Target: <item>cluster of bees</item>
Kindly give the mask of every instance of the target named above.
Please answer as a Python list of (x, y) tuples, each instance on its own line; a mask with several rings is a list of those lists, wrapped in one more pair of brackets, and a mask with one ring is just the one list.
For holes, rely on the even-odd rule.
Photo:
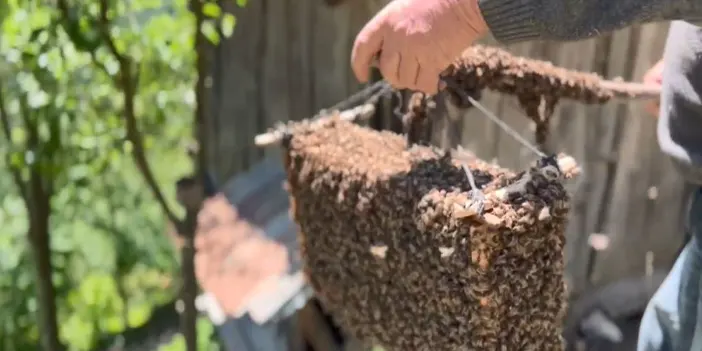
[[(451, 81), (446, 90), (453, 103), (461, 108), (469, 108), (473, 105), (465, 99), (465, 94), (479, 101), (483, 91), (487, 89), (515, 96), (525, 113), (535, 124), (535, 140), (538, 145), (543, 145), (548, 137), (550, 120), (558, 102), (565, 98), (588, 104), (602, 104), (610, 100), (616, 93), (603, 83), (603, 79), (595, 74), (575, 71), (555, 66), (550, 62), (515, 56), (504, 50), (493, 47), (476, 45), (465, 50), (459, 58), (442, 73), (442, 79)], [(408, 140), (411, 144), (416, 141), (417, 129), (425, 124), (435, 96), (426, 96), (421, 93), (415, 93), (411, 98), (403, 121), (408, 135)]]
[(612, 98), (613, 92), (601, 86), (602, 78), (595, 74), (575, 71), (555, 66), (550, 62), (515, 56), (504, 50), (493, 47), (475, 45), (466, 50), (443, 74), (444, 77), (449, 77), (465, 91), (481, 90), (486, 88), (506, 94), (518, 96), (525, 100), (546, 97), (550, 97), (554, 99), (570, 99), (589, 104), (601, 104)]
[[(360, 339), (382, 345), (388, 350), (446, 351), (467, 350), (562, 350), (561, 327), (565, 306), (563, 246), (569, 198), (561, 183), (531, 170), (515, 173), (469, 155), (460, 157), (426, 146), (415, 145), (409, 148), (403, 136), (387, 132), (380, 132), (337, 120), (314, 128), (299, 126), (283, 147), (292, 215), (299, 228), (299, 239), (308, 279), (323, 304), (343, 328)], [(485, 196), (482, 214), (469, 211), (471, 185), (459, 163), (467, 165)], [(496, 196), (517, 185), (523, 190), (514, 196)], [(496, 54), (495, 63), (504, 57)]]

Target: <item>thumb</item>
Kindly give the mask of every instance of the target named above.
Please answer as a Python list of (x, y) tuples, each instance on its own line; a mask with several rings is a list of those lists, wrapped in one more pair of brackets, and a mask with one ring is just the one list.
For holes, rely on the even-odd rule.
[(658, 85), (662, 84), (663, 66), (663, 61), (661, 60), (650, 68), (645, 74), (643, 78), (643, 82), (647, 84), (651, 84)]
[(370, 69), (378, 53), (381, 51), (384, 37), (383, 25), (386, 17), (380, 14), (367, 23), (358, 35), (354, 43), (351, 55), (351, 66), (356, 77), (360, 82), (364, 83), (369, 80)]

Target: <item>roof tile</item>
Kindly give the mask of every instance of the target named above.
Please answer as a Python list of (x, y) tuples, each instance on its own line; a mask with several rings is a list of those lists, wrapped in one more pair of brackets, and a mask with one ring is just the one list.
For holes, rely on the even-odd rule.
[[(195, 262), (197, 279), (204, 290), (212, 294), (226, 314), (235, 318), (246, 312), (248, 307), (262, 306), (260, 299), (266, 296), (278, 296), (285, 299), (294, 296), (289, 291), (281, 292), (280, 289), (301, 288), (286, 282), (300, 274), (299, 257), (294, 223), (289, 219), (287, 194), (283, 188), (284, 174), (278, 165), (265, 161), (248, 174), (239, 177), (225, 187), (226, 195), (221, 193), (207, 200), (198, 217), (198, 228), (195, 238)], [(268, 308), (257, 312), (261, 316), (270, 316), (272, 311)], [(237, 206), (233, 206), (229, 199), (236, 199), (240, 201)]]

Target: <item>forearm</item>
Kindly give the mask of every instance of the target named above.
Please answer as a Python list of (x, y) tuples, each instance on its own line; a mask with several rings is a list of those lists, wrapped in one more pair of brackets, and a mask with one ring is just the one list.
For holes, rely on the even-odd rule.
[(500, 42), (507, 43), (539, 39), (568, 41), (584, 39), (638, 23), (680, 19), (693, 22), (702, 21), (702, 1), (694, 0), (479, 0), (481, 11), (494, 37)]

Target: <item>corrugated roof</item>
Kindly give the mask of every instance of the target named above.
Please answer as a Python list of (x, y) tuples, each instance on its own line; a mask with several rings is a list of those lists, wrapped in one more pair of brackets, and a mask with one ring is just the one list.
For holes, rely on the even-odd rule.
[(265, 160), (246, 173), (237, 177), (224, 186), (222, 192), (206, 201), (198, 218), (198, 229), (195, 240), (196, 252), (196, 278), (211, 300), (215, 300), (225, 315), (235, 319), (247, 313), (257, 323), (265, 323), (290, 301), (300, 294), (306, 294), (305, 281), (301, 272), (295, 225), (289, 217), (289, 206), (287, 193), (282, 186), (286, 176), (279, 161)]

